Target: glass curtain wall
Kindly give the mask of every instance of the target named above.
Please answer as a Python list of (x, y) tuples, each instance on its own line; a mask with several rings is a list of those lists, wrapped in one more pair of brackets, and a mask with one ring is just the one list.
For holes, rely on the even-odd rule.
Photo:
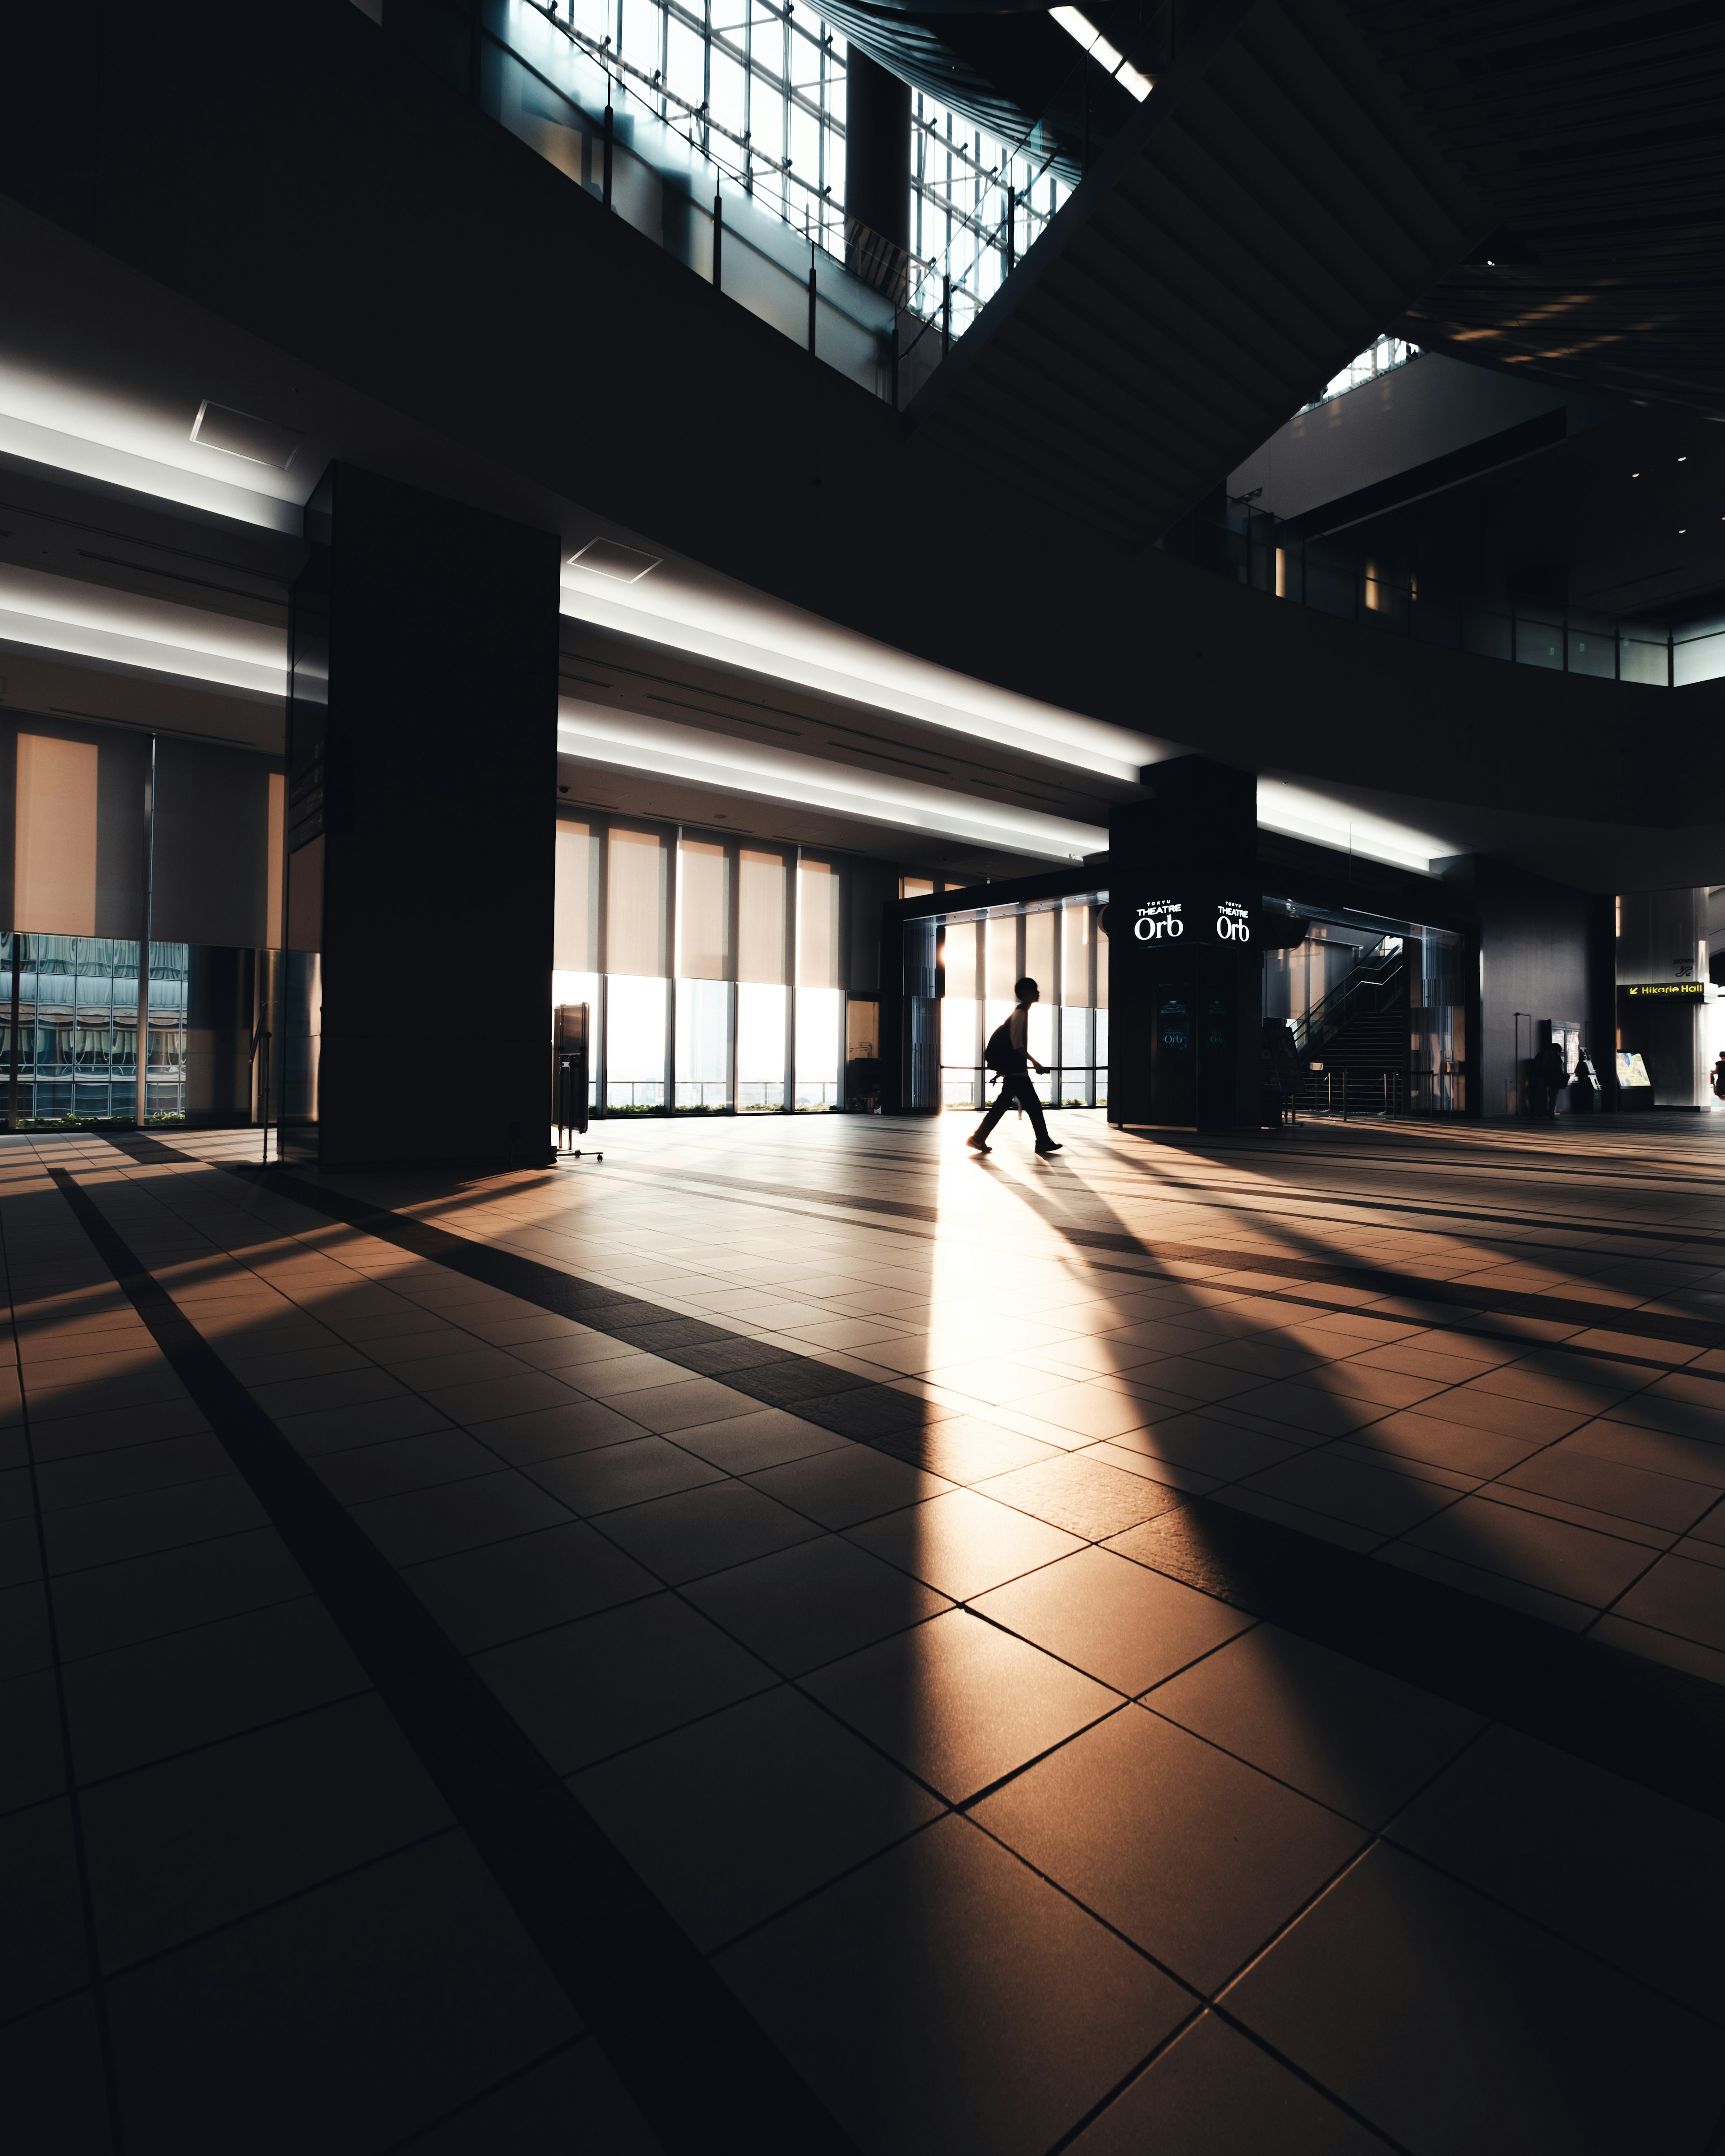
[[(138, 1033), (138, 943), (134, 940), (21, 932), (18, 945), (18, 1107), (20, 1121), (74, 1116), (131, 1121), (136, 1115)], [(191, 947), (184, 943), (151, 942), (146, 1106), (151, 1116), (181, 1116), (186, 1107), (187, 1012)], [(14, 932), (0, 934), (0, 1075), (10, 1075), (13, 1050), (10, 1000)]]
[(716, 164), (735, 175), (747, 192), (787, 223), (842, 259), (844, 245), (845, 44), (813, 12), (798, 12), (791, 0), (561, 0), (555, 11), (583, 46)]
[(913, 94), (911, 251), (927, 269), (909, 304), (927, 320), (940, 320), (950, 305), (950, 333), (961, 336), (1004, 281), (1011, 260), (1021, 259), (1073, 190), (1051, 169), (1052, 148), (1040, 147), (1037, 131), (1024, 145), (1006, 145), (920, 90)]
[[(937, 923), (940, 995), (940, 1104), (966, 1111), (986, 1104), (994, 1087), (983, 1061), (987, 1039), (1014, 1008), (1016, 982), (1027, 975), (1037, 979), (1041, 994), (1029, 1017), (1029, 1043), (1030, 1055), (1049, 1066), (1046, 1075), (1033, 1075), (1038, 1095), (1048, 1106), (1105, 1106), (1107, 1097), (1107, 945), (1097, 929), (1098, 901), (1088, 896), (1035, 909), (946, 920)], [(908, 967), (912, 935), (927, 933), (924, 923), (906, 923)]]
[[(584, 49), (774, 214), (841, 259), (845, 249), (846, 41), (817, 15), (787, 0), (559, 0), (552, 11)], [(1010, 257), (1021, 259), (1072, 190), (1055, 172), (1038, 131), (1024, 144), (1006, 144), (920, 90), (913, 94), (911, 250), (922, 269), (910, 278), (914, 310), (932, 320), (942, 316), (950, 278), (952, 334), (961, 334), (1004, 280)]]
[(569, 819), (558, 824), (553, 1001), (591, 1006), (594, 1106), (598, 1113), (758, 1111), (828, 1109), (841, 1106), (846, 1019), (842, 937), (845, 878), (841, 864), (800, 855), (798, 850), (609, 821)]

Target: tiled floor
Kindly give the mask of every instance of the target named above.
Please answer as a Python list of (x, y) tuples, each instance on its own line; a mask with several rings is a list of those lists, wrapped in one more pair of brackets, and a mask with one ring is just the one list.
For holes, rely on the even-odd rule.
[[(0, 1637), (9, 1742), (0, 1754), (0, 2046), (9, 2148), (61, 2152), (858, 2149), (869, 2156), (1360, 2152), (1709, 2152), (1725, 2126), (1725, 1790), (1706, 1771), (1725, 1744), (1725, 1133), (1702, 1117), (1500, 1130), (1328, 1128), (1203, 1144), (1153, 1142), (1068, 1113), (1058, 1161), (1034, 1162), (1008, 1125), (985, 1162), (947, 1124), (830, 1118), (607, 1126), (606, 1162), (465, 1184), (400, 1175), (300, 1188), (230, 1173), (256, 1141), (193, 1136), (129, 1156), (96, 1137), (0, 1141), (9, 1372), (0, 1430)], [(563, 1809), (486, 1794), (487, 1731), (535, 1762)], [(1282, 1582), (1270, 1622), (1240, 1552)], [(706, 2087), (699, 2046), (737, 2066)], [(546, 1910), (578, 1912), (567, 1953)]]

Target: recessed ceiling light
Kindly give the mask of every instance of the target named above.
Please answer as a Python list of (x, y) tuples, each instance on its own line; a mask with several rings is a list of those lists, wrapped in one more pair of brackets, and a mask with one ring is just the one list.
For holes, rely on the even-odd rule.
[(1681, 462), (1686, 460), (1686, 455), (1680, 455), (1676, 461)]
[(1631, 473), (1631, 478), (1638, 478), (1642, 475), (1639, 471)]
[(603, 537), (592, 540), (568, 558), (570, 566), (632, 584), (662, 562), (662, 557), (657, 557)]
[(279, 470), (287, 470), (303, 440), (302, 435), (289, 428), (205, 400), (200, 405), (189, 436), (194, 443)]

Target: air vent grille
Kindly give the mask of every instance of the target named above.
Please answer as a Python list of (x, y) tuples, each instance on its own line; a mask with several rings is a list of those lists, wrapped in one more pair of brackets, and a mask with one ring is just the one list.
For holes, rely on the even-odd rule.
[(635, 583), (660, 564), (662, 559), (605, 538), (594, 538), (570, 557), (570, 566), (627, 583)]

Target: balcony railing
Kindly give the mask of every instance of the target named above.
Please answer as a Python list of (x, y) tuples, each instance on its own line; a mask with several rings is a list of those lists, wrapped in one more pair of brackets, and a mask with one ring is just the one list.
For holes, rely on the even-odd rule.
[(1167, 549), (1199, 565), (1281, 599), (1413, 641), (1558, 671), (1661, 688), (1725, 675), (1725, 618), (1674, 626), (1558, 605), (1490, 599), (1449, 589), (1375, 554), (1327, 540), (1292, 537), (1282, 521), (1245, 501), (1230, 500), (1194, 511), (1163, 543)]

